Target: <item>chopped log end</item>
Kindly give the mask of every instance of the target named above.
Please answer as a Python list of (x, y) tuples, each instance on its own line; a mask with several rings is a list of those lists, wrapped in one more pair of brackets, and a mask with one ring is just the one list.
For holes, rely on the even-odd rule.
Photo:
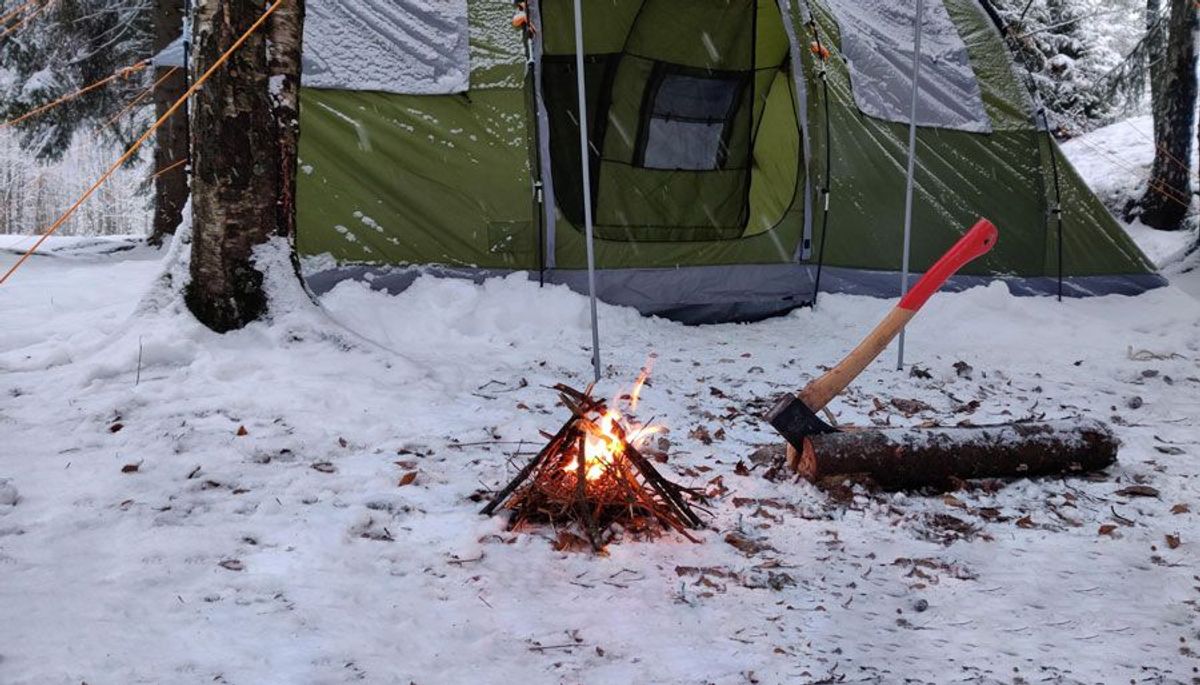
[(794, 446), (789, 443), (785, 443), (786, 455), (786, 461), (790, 469), (797, 471), (800, 470), (801, 456)]
[[(816, 480), (819, 476), (817, 463), (814, 448), (811, 440), (805, 438), (803, 451), (799, 453), (798, 458), (794, 465), (794, 469), (802, 476), (810, 480)], [(795, 450), (789, 446), (792, 451), (796, 451)]]

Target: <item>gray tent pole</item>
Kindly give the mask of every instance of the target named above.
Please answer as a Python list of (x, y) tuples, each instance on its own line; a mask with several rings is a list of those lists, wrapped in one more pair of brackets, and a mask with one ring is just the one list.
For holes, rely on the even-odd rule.
[(595, 382), (600, 382), (601, 370), (595, 278), (594, 237), (591, 195), (590, 162), (584, 70), (584, 47), (583, 38), (581, 0), (574, 0), (574, 24), (575, 40), (580, 141), (582, 187), (586, 240), (586, 247), (592, 338), (592, 358)]
[[(914, 51), (912, 74), (912, 87), (908, 150), (902, 265), (901, 298), (905, 295), (908, 289), (915, 171), (916, 151), (916, 139), (922, 35), (923, 14), (924, 0), (916, 0)], [(899, 336), (897, 370), (903, 370), (905, 343), (905, 333), (902, 328)]]

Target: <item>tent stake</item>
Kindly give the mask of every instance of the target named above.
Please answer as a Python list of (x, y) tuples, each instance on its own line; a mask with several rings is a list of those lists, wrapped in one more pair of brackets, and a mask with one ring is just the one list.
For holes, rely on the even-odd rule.
[[(914, 186), (916, 151), (916, 139), (922, 34), (924, 0), (917, 0), (914, 27), (914, 52), (912, 74), (912, 87), (908, 149), (902, 265), (901, 298), (907, 293), (908, 289)], [(902, 370), (904, 365), (905, 333), (903, 328), (899, 334), (897, 370)]]
[(577, 78), (578, 112), (580, 136), (581, 171), (586, 240), (586, 246), (592, 339), (592, 359), (595, 381), (599, 382), (601, 375), (601, 366), (595, 281), (594, 234), (592, 209), (590, 167), (589, 137), (584, 70), (584, 47), (583, 38), (581, 0), (574, 0), (574, 24)]

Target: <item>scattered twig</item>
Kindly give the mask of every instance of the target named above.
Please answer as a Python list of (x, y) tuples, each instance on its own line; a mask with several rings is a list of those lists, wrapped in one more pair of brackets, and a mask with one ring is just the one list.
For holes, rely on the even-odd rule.
[(583, 643), (565, 643), (567, 644), (549, 645), (541, 646), (541, 645), (529, 647), (529, 651), (537, 651), (539, 652), (554, 649), (570, 649), (585, 646)]

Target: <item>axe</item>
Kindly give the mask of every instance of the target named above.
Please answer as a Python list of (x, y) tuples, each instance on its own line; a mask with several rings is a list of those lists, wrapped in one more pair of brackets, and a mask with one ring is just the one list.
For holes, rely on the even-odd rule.
[(805, 438), (813, 434), (834, 432), (833, 428), (816, 416), (832, 399), (840, 393), (883, 351), (935, 292), (940, 289), (947, 279), (968, 263), (990, 251), (997, 242), (998, 230), (989, 220), (981, 219), (925, 273), (900, 301), (863, 341), (839, 363), (823, 375), (813, 380), (799, 393), (786, 395), (767, 413), (766, 419), (788, 442), (788, 463), (795, 467), (798, 455), (803, 450)]

